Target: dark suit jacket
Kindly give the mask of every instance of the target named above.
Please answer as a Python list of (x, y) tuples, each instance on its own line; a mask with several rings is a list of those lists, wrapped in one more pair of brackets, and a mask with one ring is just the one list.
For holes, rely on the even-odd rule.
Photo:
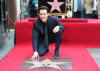
[[(32, 38), (33, 50), (36, 51), (38, 50), (40, 44), (42, 44), (46, 43), (43, 41), (45, 41), (44, 38), (45, 40), (44, 35), (45, 35), (44, 26), (45, 22), (44, 24), (39, 18), (35, 21), (34, 20), (32, 34)], [(64, 28), (63, 25), (60, 23), (56, 16), (48, 16), (47, 23), (48, 35), (51, 36), (49, 35), (53, 34), (53, 28), (58, 25), (60, 26), (60, 30), (62, 30), (63, 32)], [(44, 42), (44, 43), (43, 43), (43, 42)]]

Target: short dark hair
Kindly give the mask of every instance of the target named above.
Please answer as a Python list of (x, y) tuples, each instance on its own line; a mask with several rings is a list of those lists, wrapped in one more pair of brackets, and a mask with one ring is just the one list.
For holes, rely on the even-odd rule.
[(38, 12), (39, 14), (40, 10), (47, 10), (47, 14), (49, 12), (48, 9), (48, 7), (46, 6), (41, 6), (40, 8), (39, 6)]

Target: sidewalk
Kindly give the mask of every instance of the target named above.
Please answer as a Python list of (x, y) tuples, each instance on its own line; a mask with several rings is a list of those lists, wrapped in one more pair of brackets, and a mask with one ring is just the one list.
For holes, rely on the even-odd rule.
[(0, 61), (2, 58), (3, 57), (11, 50), (9, 49), (12, 49), (14, 45), (14, 30), (9, 30), (11, 31), (7, 33), (3, 33), (1, 34), (0, 32)]

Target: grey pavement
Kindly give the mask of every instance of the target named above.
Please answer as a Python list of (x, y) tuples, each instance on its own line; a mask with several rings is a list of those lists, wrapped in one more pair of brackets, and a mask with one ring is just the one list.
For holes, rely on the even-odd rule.
[(13, 31), (6, 33), (4, 33), (0, 34), (0, 60), (13, 48), (14, 44), (14, 29)]
[(95, 61), (99, 68), (100, 68), (100, 48), (88, 48), (89, 51), (91, 55)]

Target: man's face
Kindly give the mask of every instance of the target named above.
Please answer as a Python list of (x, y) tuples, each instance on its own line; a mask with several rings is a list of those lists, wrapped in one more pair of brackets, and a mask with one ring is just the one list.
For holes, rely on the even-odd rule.
[(45, 10), (40, 10), (39, 12), (39, 16), (42, 22), (46, 22), (48, 17), (48, 15), (47, 10), (43, 9)]

